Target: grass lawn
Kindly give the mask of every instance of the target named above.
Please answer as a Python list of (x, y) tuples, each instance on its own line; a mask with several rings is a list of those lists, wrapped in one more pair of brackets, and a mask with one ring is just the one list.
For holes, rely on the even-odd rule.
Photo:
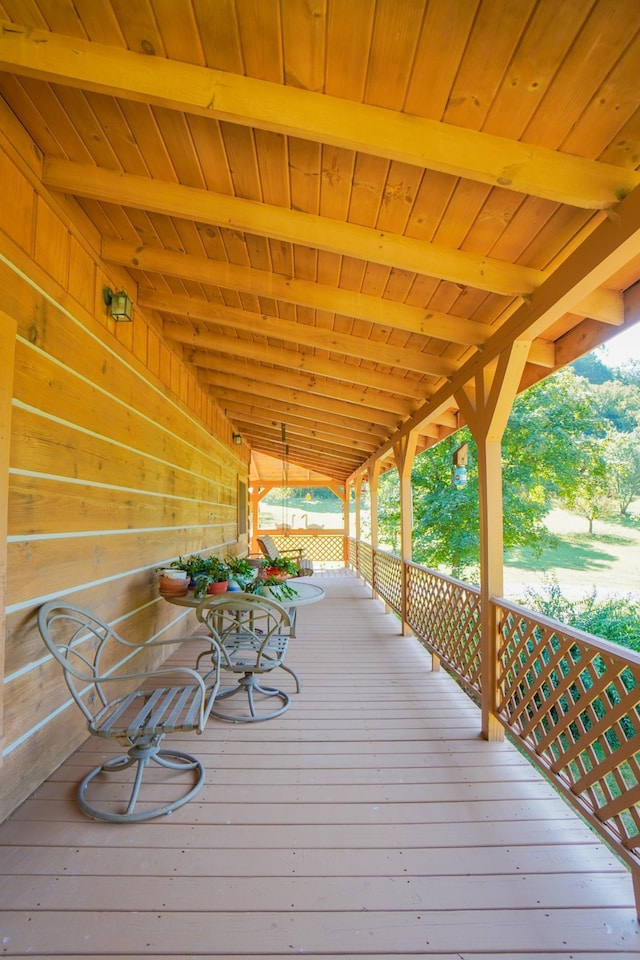
[(545, 577), (554, 576), (567, 597), (580, 597), (596, 588), (598, 595), (640, 593), (640, 519), (637, 509), (632, 519), (624, 521), (594, 521), (594, 534), (588, 534), (588, 521), (563, 510), (554, 510), (548, 515), (547, 524), (558, 540), (556, 548), (547, 548), (539, 555), (523, 547), (508, 551), (505, 563), (505, 595), (512, 599), (521, 599), (523, 591), (527, 586), (538, 588), (544, 585)]

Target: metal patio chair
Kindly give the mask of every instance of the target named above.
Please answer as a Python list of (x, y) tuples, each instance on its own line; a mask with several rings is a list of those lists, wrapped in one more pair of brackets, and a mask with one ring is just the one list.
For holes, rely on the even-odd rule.
[[(58, 600), (43, 604), (38, 613), (38, 626), (45, 644), (62, 669), (68, 689), (87, 721), (89, 731), (99, 737), (114, 739), (129, 749), (127, 753), (108, 760), (88, 773), (78, 787), (78, 803), (83, 812), (93, 818), (117, 823), (143, 821), (171, 812), (190, 800), (204, 784), (205, 770), (199, 759), (181, 750), (160, 749), (166, 734), (191, 732), (202, 733), (219, 688), (219, 652), (215, 652), (216, 638), (198, 636), (199, 644), (208, 643), (215, 667), (204, 677), (190, 667), (172, 666), (136, 671), (134, 662), (140, 653), (156, 647), (185, 642), (193, 638), (183, 638), (161, 641), (150, 640), (141, 644), (132, 643), (119, 636), (111, 626), (86, 609)], [(144, 774), (151, 762), (170, 771), (189, 772), (187, 786), (180, 782), (178, 799), (136, 811)], [(101, 774), (118, 774), (131, 766), (136, 771), (125, 787), (130, 793), (124, 812), (113, 812), (118, 806), (109, 798), (109, 808), (105, 809), (86, 799), (88, 787)], [(112, 777), (112, 795), (120, 788)], [(97, 782), (92, 791), (101, 792)]]
[[(300, 689), (298, 677), (283, 661), (288, 647), (290, 619), (285, 607), (269, 598), (247, 593), (230, 593), (215, 597), (206, 597), (196, 609), (198, 620), (207, 627), (216, 642), (216, 648), (221, 651), (220, 668), (241, 675), (236, 685), (219, 693), (218, 701), (226, 700), (240, 694), (247, 696), (248, 713), (241, 704), (237, 713), (223, 711), (217, 704), (212, 710), (212, 716), (235, 722), (256, 722), (275, 718), (285, 712), (290, 704), (290, 695), (277, 687), (262, 685), (259, 677), (281, 667), (295, 678), (297, 693)], [(271, 709), (272, 697), (282, 701), (276, 710)], [(201, 654), (198, 663), (208, 654)]]

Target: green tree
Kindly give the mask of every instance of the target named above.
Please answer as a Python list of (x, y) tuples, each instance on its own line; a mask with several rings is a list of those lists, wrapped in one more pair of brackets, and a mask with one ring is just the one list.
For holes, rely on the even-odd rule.
[[(569, 496), (580, 476), (589, 476), (594, 467), (594, 455), (604, 434), (604, 426), (591, 401), (589, 384), (568, 368), (530, 388), (517, 398), (503, 440), (504, 547), (523, 545), (542, 547), (553, 539), (544, 525), (544, 518), (555, 498)], [(466, 428), (416, 458), (412, 475), (414, 527), (413, 558), (431, 567), (449, 570), (455, 577), (477, 579), (479, 556), (478, 478), (475, 447)], [(393, 549), (398, 549), (399, 501), (397, 474), (394, 470), (380, 484), (380, 538)], [(453, 449), (464, 440), (469, 440), (468, 483), (463, 489), (452, 487), (451, 460)]]
[(620, 380), (616, 379), (592, 387), (592, 396), (598, 413), (611, 424), (612, 428), (619, 432), (630, 432), (636, 429), (640, 424), (640, 386), (625, 383)]
[(596, 350), (589, 353), (575, 361), (570, 365), (574, 372), (579, 376), (584, 378), (594, 384), (601, 384), (613, 379), (614, 374), (611, 368), (605, 364)]
[(640, 496), (640, 426), (632, 432), (624, 434), (620, 433), (610, 436), (605, 452), (609, 493), (621, 515), (627, 515), (630, 504)]

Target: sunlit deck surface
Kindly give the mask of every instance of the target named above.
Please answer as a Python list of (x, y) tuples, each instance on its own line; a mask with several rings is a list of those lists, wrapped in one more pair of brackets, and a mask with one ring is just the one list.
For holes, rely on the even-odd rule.
[(199, 754), (207, 764), (207, 784), (194, 800), (168, 817), (135, 826), (88, 821), (75, 806), (77, 780), (103, 756), (100, 742), (91, 739), (0, 828), (3, 849), (0, 906), (0, 953), (4, 956), (243, 958), (301, 956), (510, 960), (604, 958), (640, 955), (640, 938), (629, 873), (509, 743), (488, 743), (479, 736), (479, 711), (444, 672), (430, 672), (430, 658), (414, 638), (400, 636), (398, 622), (359, 580), (343, 569), (314, 576), (327, 592), (324, 601), (299, 609), (298, 638), (291, 644), (287, 661), (300, 673), (303, 689), (283, 716), (265, 723), (241, 726), (211, 719), (204, 737), (170, 738)]

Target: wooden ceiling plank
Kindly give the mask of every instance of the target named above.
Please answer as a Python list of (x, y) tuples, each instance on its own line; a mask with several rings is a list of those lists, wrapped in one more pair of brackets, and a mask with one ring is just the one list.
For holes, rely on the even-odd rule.
[(282, 29), (284, 52), (284, 61), (286, 65), (284, 80), (287, 84), (307, 90), (320, 92), (324, 88), (327, 5), (327, 0), (314, 0), (310, 17), (308, 0), (289, 0), (282, 7)]
[[(638, 24), (632, 20), (638, 13), (638, 5), (621, 3), (619, 16), (611, 16), (610, 3), (599, 0), (592, 8), (592, 15), (581, 20), (581, 28), (554, 76), (553, 87), (542, 100), (525, 133), (527, 140), (535, 145), (540, 143), (562, 149), (574, 126), (579, 125), (589, 111), (589, 105), (600, 96), (601, 87), (638, 29)], [(626, 118), (627, 103), (623, 100), (615, 103), (620, 122)], [(555, 123), (553, 118), (562, 118), (562, 123)], [(635, 68), (637, 92), (637, 60)]]
[(108, 0), (74, 0), (73, 4), (87, 37), (91, 40), (106, 44), (125, 46), (124, 39), (112, 5)]
[(222, 71), (228, 71), (234, 73), (243, 73), (244, 65), (235, 0), (216, 0), (216, 17), (211, 16), (211, 0), (191, 0), (198, 25), (199, 34), (207, 65)]
[(104, 238), (101, 254), (105, 260), (124, 266), (141, 268), (149, 272), (166, 273), (193, 279), (199, 282), (244, 291), (321, 309), (420, 334), (467, 345), (479, 345), (485, 342), (491, 333), (491, 329), (483, 324), (419, 307), (415, 307), (285, 276), (250, 269), (216, 260), (191, 258), (175, 252), (151, 247), (142, 247)]
[(241, 3), (236, 3), (236, 11), (242, 46), (243, 60), (248, 74), (262, 79), (279, 83), (283, 82), (284, 72), (282, 41), (282, 29), (279, 0), (245, 0)]
[[(586, 208), (609, 207), (640, 182), (636, 172), (470, 129), (421, 118), (370, 105), (361, 104), (281, 85), (133, 52), (4, 22), (0, 27), (0, 66), (4, 69), (115, 96), (135, 99), (228, 121), (331, 144), (510, 189)], [(131, 45), (155, 42), (139, 36), (132, 22), (125, 29)], [(460, 87), (461, 75), (451, 103), (473, 103), (468, 91)], [(263, 72), (279, 73), (278, 62)], [(477, 76), (479, 64), (468, 61)], [(570, 91), (576, 87), (573, 78), (566, 90)]]
[[(451, 0), (430, 0), (426, 9), (404, 108), (407, 113), (436, 120), (441, 120), (448, 104), (452, 89), (476, 15), (480, 0), (469, 0), (452, 8)], [(446, 45), (446, 57), (442, 56), (443, 38)], [(434, 63), (438, 63), (438, 69), (434, 70)], [(429, 96), (425, 97), (425, 90), (429, 90)]]
[[(140, 306), (234, 328), (257, 332), (261, 335), (358, 358), (410, 370), (429, 375), (448, 376), (457, 370), (457, 365), (415, 350), (405, 350), (386, 346), (382, 350), (375, 342), (265, 315), (229, 308), (222, 308), (207, 301), (189, 298), (169, 297), (151, 290), (138, 290), (138, 302)], [(170, 338), (177, 338), (195, 347), (206, 346), (212, 334), (186, 326), (183, 331), (173, 330), (173, 325), (167, 325), (166, 332)]]
[(206, 62), (193, 7), (190, 3), (181, 5), (179, 20), (176, 16), (176, 9), (175, 0), (153, 0), (153, 11), (165, 50), (170, 58), (178, 61), (206, 66)]
[[(523, 136), (533, 116), (552, 85), (557, 72), (576, 39), (578, 33), (595, 0), (572, 0), (571, 4), (559, 3), (555, 0), (538, 0), (520, 37), (518, 45), (502, 77), (483, 127), (486, 132), (509, 136), (519, 139)], [(548, 117), (548, 126), (554, 126), (554, 115)], [(544, 143), (549, 146), (549, 141), (545, 139)]]
[(131, 130), (135, 131), (135, 135), (138, 142), (144, 145), (143, 156), (149, 176), (163, 180), (171, 180), (175, 175), (175, 170), (164, 140), (161, 135), (157, 119), (154, 113), (147, 105), (131, 101), (121, 101), (121, 108)]
[(127, 0), (111, 0), (113, 9), (129, 49), (147, 57), (160, 57), (166, 55), (162, 37), (157, 25), (150, 0), (137, 0), (136, 4)]
[(173, 111), (155, 107), (154, 114), (160, 134), (174, 171), (174, 177), (177, 182), (195, 189), (205, 189), (206, 185), (198, 157), (195, 151), (186, 116)]
[(87, 102), (99, 125), (102, 139), (106, 138), (116, 153), (118, 162), (124, 171), (142, 176), (148, 174), (148, 168), (141, 151), (135, 135), (126, 120), (118, 102), (114, 99), (87, 93)]

